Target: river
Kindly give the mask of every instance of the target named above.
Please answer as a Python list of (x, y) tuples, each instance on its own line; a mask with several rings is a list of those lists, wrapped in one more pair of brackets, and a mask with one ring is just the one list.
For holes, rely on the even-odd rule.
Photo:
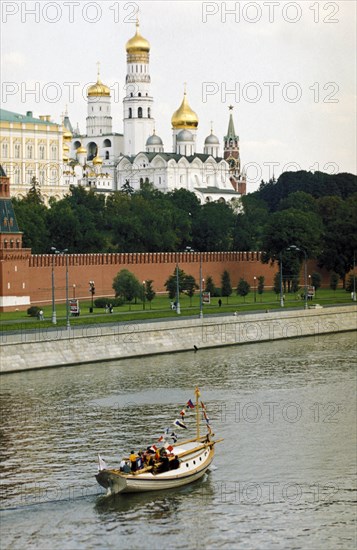
[[(355, 548), (356, 458), (356, 333), (329, 335), (119, 361), (11, 374), (1, 377), (1, 550), (36, 549), (44, 550), (193, 548), (275, 550), (347, 550)], [(196, 384), (200, 387), (215, 434), (225, 439), (217, 445), (213, 469), (201, 480), (180, 490), (105, 498), (95, 479), (98, 451), (111, 467), (117, 465), (121, 455), (155, 442), (164, 428), (177, 418), (182, 407), (193, 395)]]

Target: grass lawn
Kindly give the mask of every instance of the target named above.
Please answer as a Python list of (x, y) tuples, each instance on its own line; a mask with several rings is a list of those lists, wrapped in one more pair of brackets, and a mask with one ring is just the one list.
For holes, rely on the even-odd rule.
[[(104, 309), (94, 308), (93, 314), (88, 312), (91, 305), (91, 300), (80, 300), (81, 313), (80, 317), (70, 317), (70, 322), (73, 326), (115, 322), (126, 322), (144, 319), (177, 318), (177, 312), (170, 309), (170, 299), (165, 295), (157, 295), (151, 304), (139, 302), (131, 305), (127, 304), (115, 308), (112, 314), (106, 313)], [(219, 297), (211, 298), (211, 304), (203, 304), (203, 314), (243, 312), (280, 308), (280, 297), (270, 291), (266, 291), (261, 295), (250, 292), (244, 299), (234, 293), (228, 298), (222, 298), (222, 307), (218, 306)], [(28, 316), (26, 311), (18, 311), (0, 314), (0, 331), (8, 331), (27, 330), (51, 327), (52, 305), (42, 306), (44, 314), (44, 322)], [(334, 291), (328, 289), (319, 289), (313, 301), (308, 301), (309, 305), (316, 304), (327, 305), (351, 303), (351, 294), (342, 289)], [(199, 316), (199, 297), (197, 293), (191, 300), (185, 295), (180, 295), (181, 316)], [(304, 305), (304, 301), (299, 298), (299, 294), (289, 294), (285, 293), (285, 308), (297, 307), (301, 309)], [(64, 303), (56, 304), (57, 323), (59, 327), (66, 325), (66, 308)]]

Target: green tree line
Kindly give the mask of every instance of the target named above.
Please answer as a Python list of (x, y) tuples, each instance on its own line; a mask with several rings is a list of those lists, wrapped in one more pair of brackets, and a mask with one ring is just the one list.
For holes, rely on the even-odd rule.
[[(277, 181), (262, 182), (258, 191), (242, 197), (239, 205), (232, 206), (222, 202), (212, 202), (201, 205), (194, 193), (181, 189), (165, 194), (157, 190), (150, 184), (146, 184), (136, 193), (130, 188), (106, 196), (80, 187), (72, 187), (69, 194), (60, 201), (51, 200), (49, 206), (44, 205), (39, 188), (35, 180), (29, 193), (23, 200), (12, 199), (19, 225), (24, 234), (23, 242), (25, 247), (31, 247), (33, 253), (49, 253), (52, 246), (60, 249), (67, 248), (70, 253), (183, 251), (188, 246), (197, 251), (264, 251), (263, 262), (283, 261), (285, 279), (293, 281), (300, 269), (304, 257), (317, 259), (320, 266), (338, 274), (343, 280), (353, 265), (353, 256), (357, 248), (357, 177), (351, 174), (339, 174), (333, 175), (301, 171), (283, 173)], [(291, 244), (298, 248), (290, 249)]]

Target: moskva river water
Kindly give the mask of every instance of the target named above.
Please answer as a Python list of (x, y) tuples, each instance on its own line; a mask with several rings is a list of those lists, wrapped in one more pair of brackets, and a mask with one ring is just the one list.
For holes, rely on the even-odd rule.
[[(154, 357), (6, 375), (1, 378), (2, 427), (1, 432), (2, 499), (1, 512), (1, 549), (79, 550), (84, 549), (233, 549), (344, 550), (355, 549), (356, 455), (356, 371), (355, 356), (356, 334), (347, 333)], [(156, 442), (164, 429), (179, 417), (179, 412), (189, 399), (194, 400), (195, 385), (200, 387), (214, 433), (225, 440), (216, 446), (215, 467), (201, 480), (182, 489), (106, 498), (95, 480), (98, 452), (110, 466), (117, 466), (122, 455)], [(186, 423), (194, 428), (194, 419), (187, 416)]]

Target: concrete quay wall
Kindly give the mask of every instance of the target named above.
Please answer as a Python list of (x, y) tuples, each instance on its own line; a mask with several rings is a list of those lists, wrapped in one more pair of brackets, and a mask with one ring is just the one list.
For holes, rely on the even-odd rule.
[(4, 373), (112, 360), (142, 356), (193, 350), (195, 346), (200, 349), (307, 336), (319, 337), (319, 335), (357, 330), (357, 304), (347, 306), (302, 310), (278, 310), (270, 312), (213, 317), (170, 320), (170, 321), (119, 324), (107, 326), (98, 325), (66, 330), (41, 330), (40, 332), (9, 335), (4, 334), (0, 347), (0, 372)]

